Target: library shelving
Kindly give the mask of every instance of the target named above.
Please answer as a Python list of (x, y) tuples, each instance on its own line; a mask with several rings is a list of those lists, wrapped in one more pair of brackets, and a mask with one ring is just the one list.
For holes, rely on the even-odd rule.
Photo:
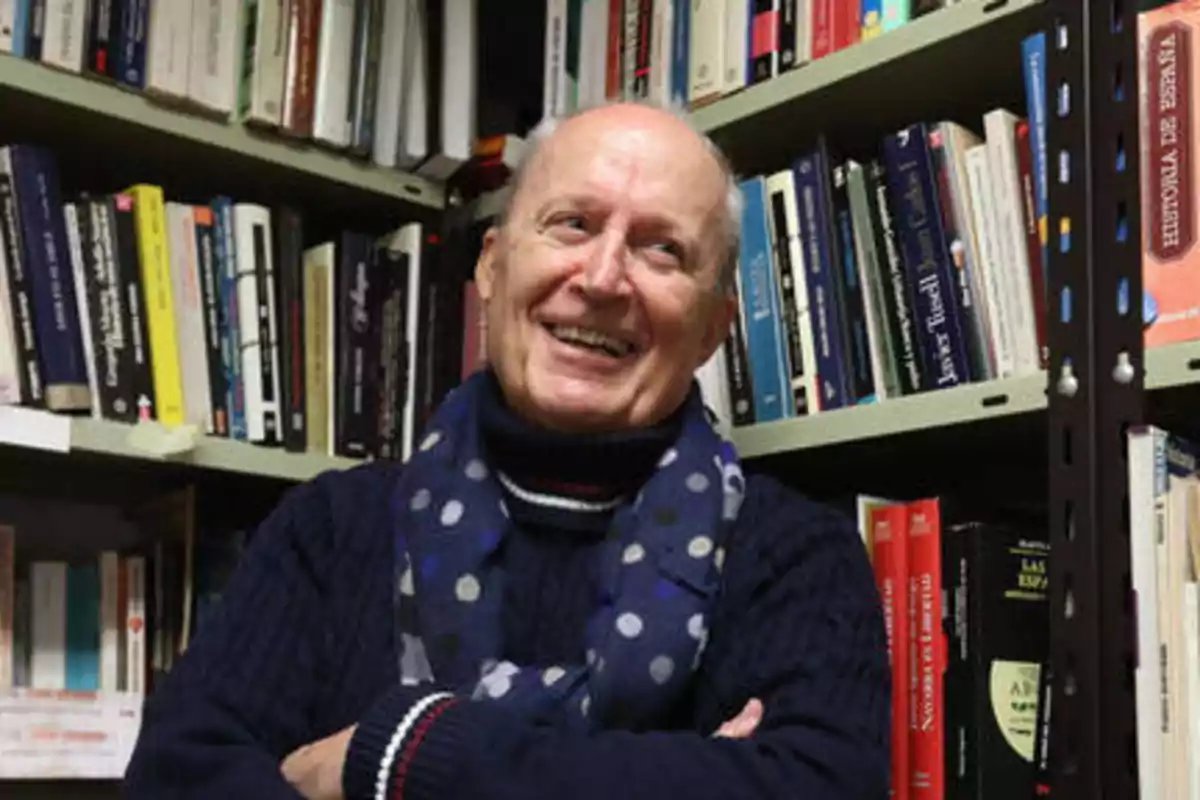
[[(1048, 695), (1052, 701), (1044, 777), (1057, 800), (1112, 800), (1138, 797), (1132, 671), (1134, 611), (1129, 604), (1128, 487), (1124, 432), (1160, 412), (1186, 422), (1200, 378), (1200, 341), (1145, 350), (1139, 314), (1142, 290), (1141, 216), (1139, 198), (1137, 4), (1119, 0), (965, 0), (694, 110), (691, 119), (724, 149), (741, 175), (777, 167), (823, 130), (856, 151), (912, 119), (971, 118), (996, 105), (1021, 102), (1020, 43), (1033, 30), (1047, 34), (1049, 206), (1047, 365), (1034, 373), (732, 429), (732, 438), (752, 468), (775, 468), (793, 455), (837, 461), (895, 441), (919, 455), (932, 435), (974, 443), (972, 434), (996, 426), (1004, 464), (1045, 484), (1039, 500), (1049, 527), (1051, 620)], [(62, 150), (77, 137), (76, 168), (86, 157), (107, 163), (97, 169), (127, 178), (145, 163), (156, 169), (187, 160), (180, 181), (204, 193), (228, 179), (237, 187), (262, 186), (350, 218), (361, 208), (375, 219), (443, 219), (448, 187), (417, 175), (377, 168), (366, 161), (176, 107), (117, 86), (0, 53), (0, 135), (50, 139)], [(91, 469), (115, 473), (133, 464), (139, 477), (158, 464), (186, 468), (189, 481), (219, 475), (224, 489), (275, 496), (280, 486), (360, 463), (357, 459), (293, 452), (176, 430), (0, 405), (0, 461), (8, 471), (33, 452), (54, 458), (36, 461), (52, 483), (59, 460), (87, 455)], [(67, 797), (62, 786), (0, 781), (3, 796)], [(478, 220), (494, 216), (505, 196), (500, 190), (480, 198), (471, 209)], [(937, 468), (943, 473), (971, 471), (954, 462)], [(78, 795), (98, 796), (107, 787), (83, 787)], [(973, 465), (986, 459), (972, 452), (961, 457)]]

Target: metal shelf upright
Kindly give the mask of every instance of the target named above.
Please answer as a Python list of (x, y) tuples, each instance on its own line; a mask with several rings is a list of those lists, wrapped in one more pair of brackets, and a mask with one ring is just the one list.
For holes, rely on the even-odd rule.
[(1047, 27), (1049, 211), (1049, 478), (1051, 541), (1051, 713), (1048, 743), (1051, 796), (1065, 800), (1137, 799), (1137, 777), (1133, 680), (1133, 618), (1129, 560), (1128, 476), (1125, 455), (1126, 429), (1142, 419), (1143, 359), (1141, 320), (1141, 236), (1138, 134), (1137, 1), (1127, 0), (1049, 0)]

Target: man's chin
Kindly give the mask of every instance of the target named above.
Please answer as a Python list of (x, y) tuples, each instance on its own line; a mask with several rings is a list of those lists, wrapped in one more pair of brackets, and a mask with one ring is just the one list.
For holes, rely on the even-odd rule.
[(546, 381), (531, 393), (533, 411), (542, 423), (557, 429), (583, 431), (623, 428), (628, 417), (626, 400), (616, 395), (625, 393), (619, 388), (611, 386), (609, 382), (570, 380)]

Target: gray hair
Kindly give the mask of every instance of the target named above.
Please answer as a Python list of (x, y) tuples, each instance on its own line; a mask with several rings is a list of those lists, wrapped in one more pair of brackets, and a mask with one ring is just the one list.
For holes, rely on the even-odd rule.
[(496, 219), (497, 226), (503, 227), (508, 220), (513, 202), (535, 157), (552, 134), (557, 131), (563, 122), (591, 111), (611, 106), (626, 105), (638, 105), (667, 113), (684, 123), (697, 137), (719, 166), (725, 182), (722, 226), (725, 232), (724, 252), (720, 263), (719, 288), (732, 292), (735, 285), (740, 243), (743, 200), (737, 177), (729, 160), (712, 139), (694, 124), (684, 107), (674, 102), (664, 103), (639, 99), (635, 100), (606, 100), (602, 102), (583, 105), (562, 116), (545, 116), (528, 134), (521, 155), (510, 179), (506, 196)]

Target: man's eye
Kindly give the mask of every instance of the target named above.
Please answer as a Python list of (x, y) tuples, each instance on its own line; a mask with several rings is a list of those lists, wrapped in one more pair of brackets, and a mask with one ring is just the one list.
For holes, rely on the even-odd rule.
[(663, 257), (667, 257), (677, 262), (683, 261), (683, 249), (677, 242), (669, 241), (661, 241), (650, 243), (650, 249)]
[(586, 230), (587, 226), (586, 220), (581, 215), (568, 215), (559, 218), (554, 221), (555, 227), (565, 228), (573, 230), (577, 230), (581, 231)]

